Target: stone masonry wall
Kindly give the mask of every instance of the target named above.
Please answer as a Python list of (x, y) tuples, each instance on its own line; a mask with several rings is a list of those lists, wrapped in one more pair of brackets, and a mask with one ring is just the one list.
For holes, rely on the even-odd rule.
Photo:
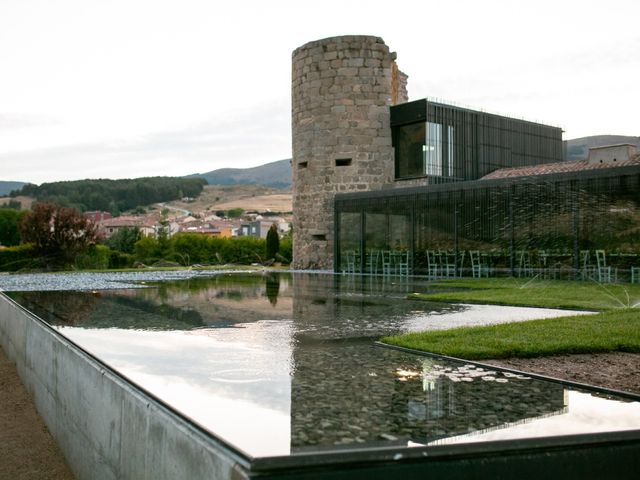
[(334, 225), (333, 202), (336, 193), (379, 189), (393, 182), (394, 170), (390, 123), (390, 105), (407, 101), (406, 86), (406, 75), (396, 69), (395, 56), (381, 38), (372, 36), (341, 36), (310, 42), (294, 50), (292, 61), (293, 212), (293, 267), (300, 269), (333, 269)]

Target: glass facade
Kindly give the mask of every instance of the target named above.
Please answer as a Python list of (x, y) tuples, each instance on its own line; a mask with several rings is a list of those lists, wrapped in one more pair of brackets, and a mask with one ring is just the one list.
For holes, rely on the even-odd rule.
[(336, 267), (337, 271), (347, 271), (347, 251), (353, 260), (353, 272), (397, 274), (411, 273), (442, 277), (452, 276), (539, 275), (560, 278), (592, 278), (602, 281), (640, 281), (640, 166), (616, 168), (511, 179), (464, 182), (423, 187), (338, 195), (335, 203), (337, 224)]
[(512, 167), (558, 162), (563, 160), (562, 130), (560, 128), (422, 100), (391, 107), (391, 121), (393, 145), (395, 150), (395, 176), (397, 180), (428, 177), (431, 183), (438, 183), (477, 179), (499, 168)]

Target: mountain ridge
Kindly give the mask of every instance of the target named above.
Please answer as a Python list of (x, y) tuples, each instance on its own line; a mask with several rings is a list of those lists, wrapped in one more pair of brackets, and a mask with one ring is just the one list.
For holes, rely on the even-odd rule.
[(0, 181), (0, 196), (8, 195), (12, 191), (21, 189), (28, 182), (10, 181)]
[(292, 178), (291, 159), (284, 159), (267, 163), (259, 166), (247, 168), (222, 168), (203, 173), (192, 174), (187, 176), (189, 178), (197, 177), (205, 179), (211, 185), (259, 185), (277, 188), (287, 188), (291, 187)]

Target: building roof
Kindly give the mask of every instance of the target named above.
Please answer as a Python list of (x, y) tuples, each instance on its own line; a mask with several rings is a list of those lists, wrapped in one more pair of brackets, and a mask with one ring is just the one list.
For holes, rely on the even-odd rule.
[(134, 216), (121, 216), (101, 221), (100, 224), (103, 227), (114, 227), (118, 228), (131, 227), (152, 227), (158, 222), (155, 218), (147, 216), (146, 217)]
[(635, 165), (640, 165), (640, 154), (626, 161), (598, 163), (589, 162), (588, 160), (572, 161), (568, 161), (520, 167), (503, 168), (494, 171), (484, 176), (479, 180), (487, 180), (528, 176), (533, 176), (590, 170), (600, 170)]
[(598, 146), (590, 147), (589, 146), (589, 150), (606, 149), (617, 147), (623, 147), (625, 146), (636, 147), (636, 145), (631, 143), (618, 143), (620, 144), (614, 144)]

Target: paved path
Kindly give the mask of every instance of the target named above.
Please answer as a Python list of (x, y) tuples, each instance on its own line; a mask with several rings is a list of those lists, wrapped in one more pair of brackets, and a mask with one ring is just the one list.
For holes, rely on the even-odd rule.
[(22, 384), (17, 374), (14, 364), (10, 362), (0, 347), (0, 479), (23, 480), (73, 480), (74, 476), (69, 469), (61, 452), (37, 412), (30, 396)]

